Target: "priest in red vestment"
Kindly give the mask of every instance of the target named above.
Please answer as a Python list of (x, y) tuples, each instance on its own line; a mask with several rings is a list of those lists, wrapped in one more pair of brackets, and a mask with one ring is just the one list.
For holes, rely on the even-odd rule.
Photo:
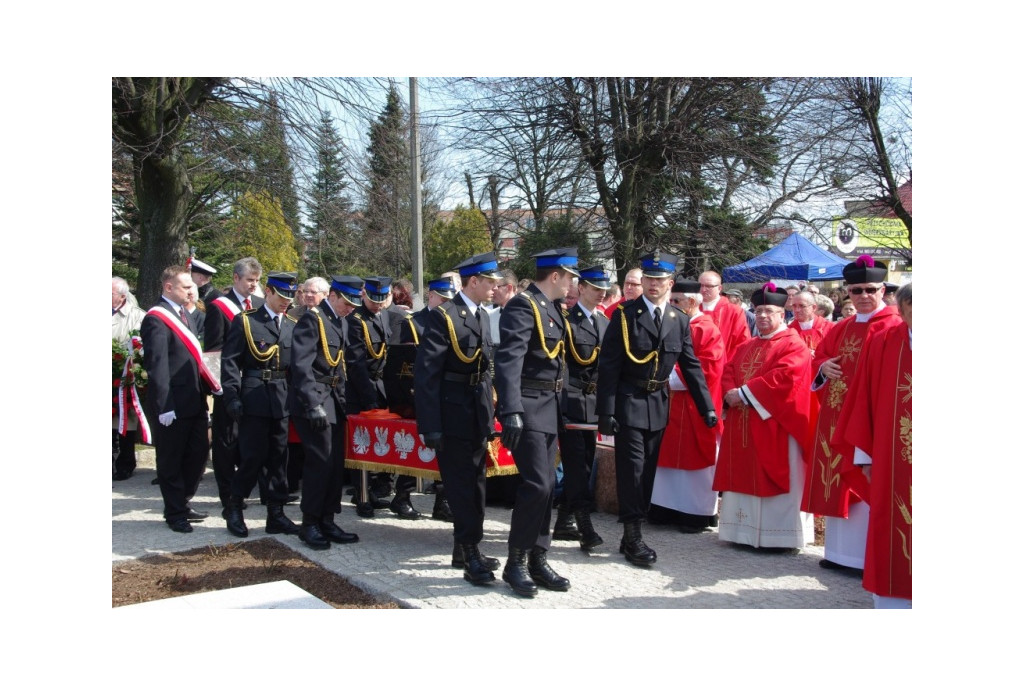
[(870, 510), (863, 581), (863, 587), (874, 594), (875, 608), (911, 608), (912, 585), (912, 289), (909, 283), (897, 290), (896, 303), (904, 323), (872, 336), (865, 349), (839, 428), (848, 442), (855, 446), (852, 468), (861, 470), (869, 483)]
[[(804, 511), (826, 517), (824, 558), (820, 563), (823, 567), (840, 570), (863, 569), (868, 517), (868, 508), (850, 487), (865, 489), (866, 484), (858, 473), (851, 471), (853, 448), (835, 430), (868, 336), (901, 323), (895, 308), (886, 306), (882, 299), (887, 268), (866, 254), (844, 268), (844, 280), (857, 313), (836, 323), (815, 351), (812, 368), (816, 375), (811, 387), (816, 392), (820, 407), (808, 451), (810, 455), (807, 482), (801, 507)], [(840, 478), (844, 470), (851, 476)]]
[[(652, 494), (650, 520), (654, 519), (656, 508), (664, 509), (668, 519), (684, 533), (699, 533), (718, 525), (718, 495), (712, 485), (722, 427), (721, 423), (711, 429), (707, 426), (677, 367), (670, 377), (670, 400), (668, 424), (662, 442)], [(721, 379), (725, 363), (725, 345), (717, 325), (699, 309), (701, 301), (700, 284), (696, 281), (680, 279), (672, 287), (670, 302), (688, 316), (694, 353), (699, 360), (716, 413), (722, 413)]]
[(812, 293), (806, 291), (795, 294), (793, 306), (794, 318), (788, 326), (797, 331), (811, 352), (812, 357), (816, 356), (815, 351), (834, 324), (817, 315), (817, 304)]
[(731, 360), (739, 346), (751, 338), (750, 331), (746, 321), (746, 316), (740, 307), (729, 302), (727, 298), (722, 297), (722, 283), (721, 276), (715, 271), (706, 271), (700, 275), (699, 280), (703, 299), (702, 306), (702, 312), (713, 320), (719, 328), (725, 343), (727, 361)]
[(725, 368), (722, 386), (727, 407), (724, 430), (713, 486), (715, 490), (723, 492), (719, 533), (721, 540), (759, 547), (799, 548), (813, 541), (813, 517), (799, 511), (804, 475), (801, 444), (808, 430), (811, 372), (809, 351), (796, 332), (784, 325), (786, 292), (769, 283), (752, 295), (759, 336), (740, 346)]

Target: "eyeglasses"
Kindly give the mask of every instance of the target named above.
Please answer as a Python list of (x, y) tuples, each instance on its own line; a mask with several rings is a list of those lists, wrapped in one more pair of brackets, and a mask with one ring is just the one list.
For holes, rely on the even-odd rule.
[(721, 284), (700, 284), (700, 289), (706, 289), (704, 288), (710, 289), (714, 288), (721, 287)]
[(848, 289), (848, 292), (853, 295), (860, 295), (864, 293), (871, 295), (881, 290), (884, 290), (884, 287), (875, 287), (852, 287)]
[(626, 287), (642, 287), (642, 284), (639, 282), (631, 282), (627, 281), (624, 285)]
[(681, 304), (684, 300), (681, 298), (670, 298), (670, 303), (677, 305)]

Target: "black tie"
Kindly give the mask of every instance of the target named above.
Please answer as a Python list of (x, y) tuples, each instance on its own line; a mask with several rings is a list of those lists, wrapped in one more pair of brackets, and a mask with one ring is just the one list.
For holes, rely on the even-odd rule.
[(661, 316), (659, 307), (654, 308), (654, 322), (657, 329), (660, 334), (662, 323)]
[(274, 316), (273, 319), (276, 327), (279, 332), (280, 330), (280, 316)]
[(480, 309), (478, 306), (475, 312), (475, 318), (477, 322), (478, 326), (479, 329), (481, 321)]

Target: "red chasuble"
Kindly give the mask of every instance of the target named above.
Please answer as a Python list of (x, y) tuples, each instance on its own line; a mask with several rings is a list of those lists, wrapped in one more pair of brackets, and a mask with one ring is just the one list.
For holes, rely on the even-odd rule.
[(808, 431), (811, 375), (810, 352), (795, 331), (787, 328), (769, 339), (755, 338), (740, 346), (732, 360), (727, 363), (723, 376), (722, 393), (746, 385), (754, 397), (772, 416), (767, 420), (762, 419), (754, 407), (746, 405), (728, 408), (724, 420), (724, 431), (713, 486), (714, 490), (736, 492), (762, 497), (775, 496), (789, 492), (789, 435), (801, 440)]
[(812, 322), (812, 327), (806, 330), (802, 329), (799, 322), (793, 320), (790, 324), (790, 328), (794, 329), (802, 338), (814, 357), (816, 348), (823, 342), (826, 335), (834, 325), (833, 322), (825, 320), (822, 316), (815, 316)]
[(740, 307), (731, 303), (724, 297), (719, 299), (713, 310), (702, 310), (704, 315), (711, 317), (721, 332), (725, 345), (727, 362), (732, 359), (740, 345), (752, 338), (748, 327), (745, 315)]
[[(713, 429), (706, 426), (689, 391), (671, 392), (668, 424), (663, 437), (657, 466), (687, 470), (698, 470), (712, 466), (716, 463), (717, 442), (722, 426), (721, 422)], [(699, 360), (717, 415), (722, 416), (722, 399), (721, 380), (725, 362), (725, 345), (720, 332), (709, 316), (702, 315), (690, 320), (692, 345), (695, 354)]]
[[(848, 518), (849, 504), (861, 499), (849, 490), (852, 484), (858, 489), (866, 486), (859, 473), (852, 471), (852, 448), (835, 430), (868, 336), (900, 324), (902, 320), (895, 308), (890, 306), (881, 310), (866, 323), (857, 323), (855, 317), (845, 318), (834, 325), (817, 349), (812, 364), (814, 375), (825, 361), (838, 356), (842, 374), (840, 378), (828, 381), (816, 392), (819, 404), (817, 423), (807, 450), (809, 457), (806, 482), (801, 507), (803, 511), (819, 515)], [(839, 478), (844, 471), (849, 473), (850, 478)]]
[(881, 596), (911, 599), (912, 536), (912, 360), (908, 328), (903, 324), (872, 337), (867, 347), (839, 428), (846, 440), (871, 456), (870, 509), (863, 583), (865, 589)]

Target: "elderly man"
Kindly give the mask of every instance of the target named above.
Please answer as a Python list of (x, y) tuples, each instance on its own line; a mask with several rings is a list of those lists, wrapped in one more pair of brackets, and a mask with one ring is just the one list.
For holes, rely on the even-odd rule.
[[(655, 505), (673, 512), (672, 520), (682, 533), (699, 533), (718, 525), (718, 493), (712, 487), (722, 424), (712, 427), (707, 426), (678, 369), (674, 367), (670, 380), (671, 393), (668, 424), (660, 451), (652, 494), (652, 510)], [(682, 278), (672, 286), (670, 303), (689, 317), (694, 354), (699, 359), (706, 383), (718, 414), (722, 413), (721, 380), (725, 362), (725, 347), (720, 331), (711, 319), (700, 311), (701, 297), (699, 282)]]
[(862, 469), (863, 480), (869, 482), (869, 489), (865, 493), (870, 504), (863, 586), (874, 595), (875, 608), (911, 608), (912, 587), (912, 287), (909, 283), (898, 289), (896, 296), (897, 307), (904, 324), (891, 327), (872, 336), (865, 347), (839, 428), (848, 442), (854, 446), (853, 469)]
[[(113, 392), (118, 399), (119, 411), (112, 418), (113, 480), (122, 481), (131, 477), (137, 465), (135, 452), (136, 432), (138, 425), (138, 417), (134, 405), (127, 398), (121, 399), (120, 386), (116, 385)], [(132, 332), (140, 329), (145, 312), (128, 299), (130, 291), (127, 281), (120, 277), (112, 277), (112, 339), (118, 341), (131, 353), (132, 347)], [(121, 420), (121, 412), (125, 418), (122, 433)]]
[(622, 287), (622, 301), (627, 302), (641, 297), (643, 293), (642, 275), (642, 269), (635, 268), (628, 271), (625, 276)]
[(677, 366), (706, 426), (713, 427), (718, 423), (717, 413), (698, 360), (693, 351), (689, 318), (668, 303), (677, 258), (673, 255), (656, 252), (641, 258), (643, 293), (638, 299), (622, 303), (614, 312), (602, 345), (597, 392), (597, 409), (601, 434), (615, 435), (616, 481), (620, 521), (625, 527), (619, 550), (634, 565), (649, 566), (657, 562), (657, 554), (642, 538), (642, 525), (648, 514), (661, 443), (668, 422), (669, 376)]
[(740, 346), (726, 366), (723, 376), (724, 401), (726, 405), (725, 428), (712, 488), (723, 493), (719, 532), (720, 540), (752, 546), (793, 549), (802, 547), (813, 540), (813, 517), (799, 511), (805, 473), (801, 445), (807, 434), (810, 408), (810, 353), (796, 332), (784, 325), (786, 294), (769, 283), (752, 294), (759, 335)]
[(815, 351), (834, 324), (817, 315), (817, 304), (813, 295), (806, 291), (796, 293), (793, 299), (794, 320), (788, 325), (797, 332), (808, 347), (811, 352), (811, 356), (815, 357)]
[(885, 266), (865, 255), (844, 267), (843, 275), (857, 314), (841, 320), (833, 326), (817, 349), (812, 366), (815, 376), (811, 389), (817, 394), (820, 408), (812, 442), (806, 489), (802, 505), (803, 510), (825, 517), (825, 548), (822, 567), (838, 570), (863, 569), (869, 508), (849, 487), (856, 484), (856, 472), (851, 473), (854, 483), (840, 475), (852, 465), (853, 449), (836, 428), (866, 342), (869, 336), (900, 324), (897, 311), (883, 303)]
[(732, 304), (726, 299), (722, 297), (722, 283), (720, 274), (713, 271), (706, 271), (699, 275), (700, 290), (703, 300), (701, 307), (703, 313), (707, 315), (715, 322), (722, 334), (726, 347), (726, 361), (731, 360), (737, 348), (751, 337), (751, 332), (746, 323), (746, 317), (741, 307)]

